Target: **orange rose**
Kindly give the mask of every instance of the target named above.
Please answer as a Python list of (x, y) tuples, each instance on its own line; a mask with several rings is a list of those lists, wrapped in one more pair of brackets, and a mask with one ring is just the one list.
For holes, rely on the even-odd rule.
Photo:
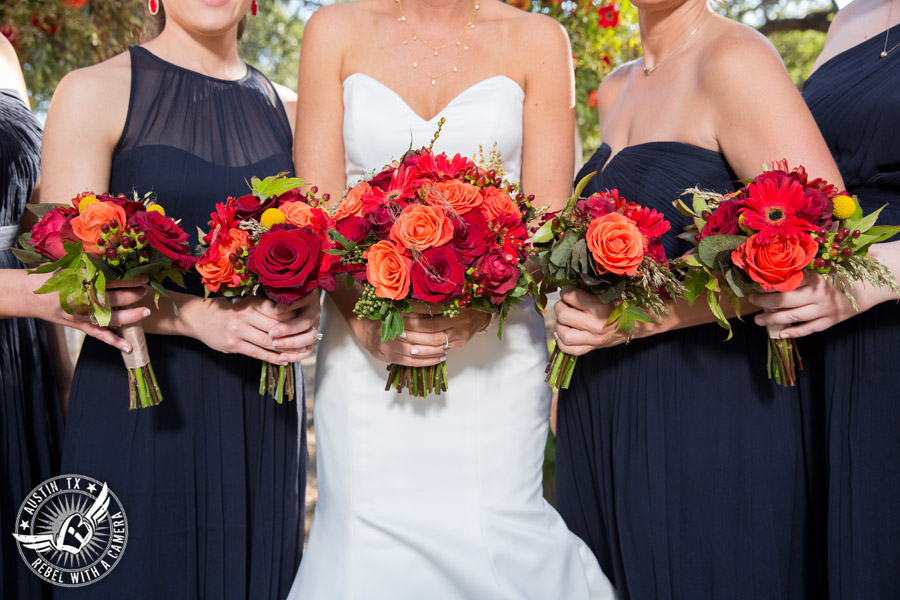
[(123, 208), (111, 202), (98, 201), (88, 204), (80, 214), (72, 219), (71, 224), (74, 233), (82, 243), (84, 250), (98, 255), (100, 251), (96, 243), (101, 234), (101, 227), (115, 220), (120, 228), (124, 227), (126, 220), (126, 215)]
[(635, 224), (628, 218), (618, 213), (610, 213), (592, 220), (588, 227), (586, 238), (587, 245), (592, 254), (596, 264), (602, 272), (631, 276), (635, 273), (643, 260), (644, 252), (643, 236)]
[(803, 279), (803, 271), (816, 257), (818, 245), (809, 235), (803, 234), (795, 239), (776, 235), (769, 243), (762, 245), (755, 243), (758, 235), (754, 234), (743, 244), (732, 252), (732, 259), (735, 265), (743, 270), (766, 291), (774, 290), (781, 292), (792, 291), (800, 285)]
[(443, 245), (453, 238), (453, 225), (441, 207), (416, 204), (411, 204), (404, 208), (391, 228), (390, 233), (390, 238), (402, 246), (419, 251), (432, 247)]
[(482, 196), (474, 185), (454, 179), (433, 184), (428, 188), (427, 197), (428, 202), (436, 206), (443, 206), (445, 202), (460, 216), (483, 204)]
[(208, 261), (203, 258), (196, 264), (196, 269), (202, 278), (202, 282), (211, 292), (218, 292), (222, 284), (238, 286), (241, 279), (235, 274), (234, 266), (228, 257), (243, 247), (247, 247), (249, 243), (248, 232), (233, 227), (218, 246), (218, 259), (214, 261)]
[(283, 203), (278, 209), (284, 214), (286, 222), (302, 228), (305, 227), (310, 229), (319, 235), (323, 235), (332, 225), (331, 219), (323, 209), (316, 207), (312, 207), (301, 201)]
[(410, 288), (410, 271), (412, 262), (409, 258), (403, 255), (401, 250), (389, 241), (381, 241), (371, 246), (364, 254), (364, 258), (368, 261), (367, 268), (367, 280), (374, 288), (377, 296), (393, 300), (399, 300), (404, 298), (408, 295)]
[(372, 193), (372, 187), (366, 182), (362, 182), (349, 190), (344, 198), (338, 206), (333, 216), (334, 221), (342, 220), (351, 216), (363, 216), (362, 196)]
[(488, 187), (481, 190), (484, 197), (483, 212), (490, 222), (495, 219), (501, 214), (508, 213), (516, 215), (520, 215), (520, 211), (518, 206), (507, 193), (500, 189), (495, 187)]

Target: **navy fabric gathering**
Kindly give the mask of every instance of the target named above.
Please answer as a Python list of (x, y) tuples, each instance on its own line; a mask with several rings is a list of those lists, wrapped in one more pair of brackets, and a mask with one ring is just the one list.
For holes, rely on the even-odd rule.
[[(279, 404), (258, 394), (260, 362), (241, 355), (220, 353), (189, 337), (147, 335), (150, 354), (165, 400), (158, 406), (129, 412), (126, 372), (118, 350), (90, 339), (85, 342), (74, 378), (61, 470), (86, 475), (108, 483), (121, 501), (128, 519), (129, 539), (121, 561), (105, 579), (80, 589), (58, 589), (55, 598), (277, 599), (286, 597), (301, 557), (306, 470), (305, 405), (302, 390), (294, 403)], [(291, 132), (285, 111), (271, 83), (251, 66), (243, 79), (225, 82), (165, 62), (141, 47), (131, 48), (132, 85), (128, 119), (113, 158), (110, 188), (111, 193), (154, 192), (171, 217), (181, 218), (183, 227), (194, 237), (198, 227), (205, 229), (216, 203), (248, 192), (248, 179), (292, 171)], [(191, 293), (203, 294), (196, 278), (188, 284)]]
[[(58, 472), (60, 443), (62, 434), (61, 415), (43, 323), (30, 319), (0, 319), (0, 482), (0, 578), (0, 600), (27, 600), (49, 597), (49, 585), (44, 584), (24, 565), (11, 535), (19, 507), (32, 489)], [(0, 244), (0, 269), (23, 268), (8, 247), (15, 245), (16, 231), (39, 178), (41, 131), (39, 123), (15, 90), (0, 89), (0, 228), (7, 232)]]
[[(767, 341), (764, 328), (733, 320), (734, 338), (726, 343), (724, 330), (713, 324), (672, 331), (608, 349), (596, 350), (579, 358), (569, 390), (560, 393), (557, 424), (556, 483), (557, 507), (571, 529), (589, 544), (622, 599), (788, 599), (818, 596), (810, 583), (809, 523), (802, 407), (797, 389), (780, 388), (767, 379), (765, 364)], [(695, 186), (722, 193), (736, 190), (736, 176), (721, 153), (677, 142), (653, 142), (627, 147), (610, 159), (610, 148), (604, 143), (578, 175), (598, 171), (583, 195), (614, 188), (627, 199), (662, 211), (673, 225), (665, 243), (668, 257), (679, 256), (691, 246), (676, 236), (688, 222), (671, 204), (684, 190)]]
[[(826, 409), (827, 469), (827, 496), (820, 499), (827, 508), (827, 534), (829, 591), (831, 600), (900, 598), (900, 574), (895, 567), (900, 548), (900, 435), (900, 394), (897, 390), (896, 365), (900, 363), (900, 313), (896, 304), (889, 301), (818, 334), (817, 341), (823, 352), (813, 391)], [(883, 32), (829, 59), (808, 79), (803, 95), (837, 163), (849, 193), (857, 195), (864, 212), (871, 212), (887, 204), (879, 222), (900, 225), (900, 52), (895, 51), (880, 59), (885, 36)], [(900, 25), (890, 28), (890, 36), (900, 36)]]

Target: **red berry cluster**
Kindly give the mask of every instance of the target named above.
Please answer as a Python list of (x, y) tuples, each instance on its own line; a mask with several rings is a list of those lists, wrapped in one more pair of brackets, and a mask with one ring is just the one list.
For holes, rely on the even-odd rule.
[(835, 232), (829, 232), (822, 228), (814, 232), (814, 238), (820, 247), (819, 254), (812, 265), (820, 274), (829, 272), (833, 263), (843, 261), (853, 256), (854, 252), (852, 245), (853, 241), (861, 235), (860, 229), (851, 230), (845, 227)]
[(105, 262), (115, 267), (123, 266), (127, 269), (150, 261), (150, 255), (147, 236), (141, 231), (133, 227), (126, 227), (124, 230), (115, 218), (109, 222), (101, 225), (101, 234), (96, 243), (102, 249)]

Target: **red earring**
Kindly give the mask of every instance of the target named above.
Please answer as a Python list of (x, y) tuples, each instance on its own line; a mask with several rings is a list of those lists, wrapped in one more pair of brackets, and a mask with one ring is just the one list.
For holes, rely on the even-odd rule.
[(155, 15), (158, 13), (159, 7), (159, 1), (157, 0), (148, 0), (148, 5), (149, 11), (151, 15)]
[(258, 9), (257, 0), (252, 0), (250, 9), (253, 16), (257, 16)]

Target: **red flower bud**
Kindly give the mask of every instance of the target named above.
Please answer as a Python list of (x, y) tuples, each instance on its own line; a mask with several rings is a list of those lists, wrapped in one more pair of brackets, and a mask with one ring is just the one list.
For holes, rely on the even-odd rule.
[(852, 249), (848, 248), (843, 248), (841, 251), (841, 255), (845, 258), (849, 258), (853, 254)]

